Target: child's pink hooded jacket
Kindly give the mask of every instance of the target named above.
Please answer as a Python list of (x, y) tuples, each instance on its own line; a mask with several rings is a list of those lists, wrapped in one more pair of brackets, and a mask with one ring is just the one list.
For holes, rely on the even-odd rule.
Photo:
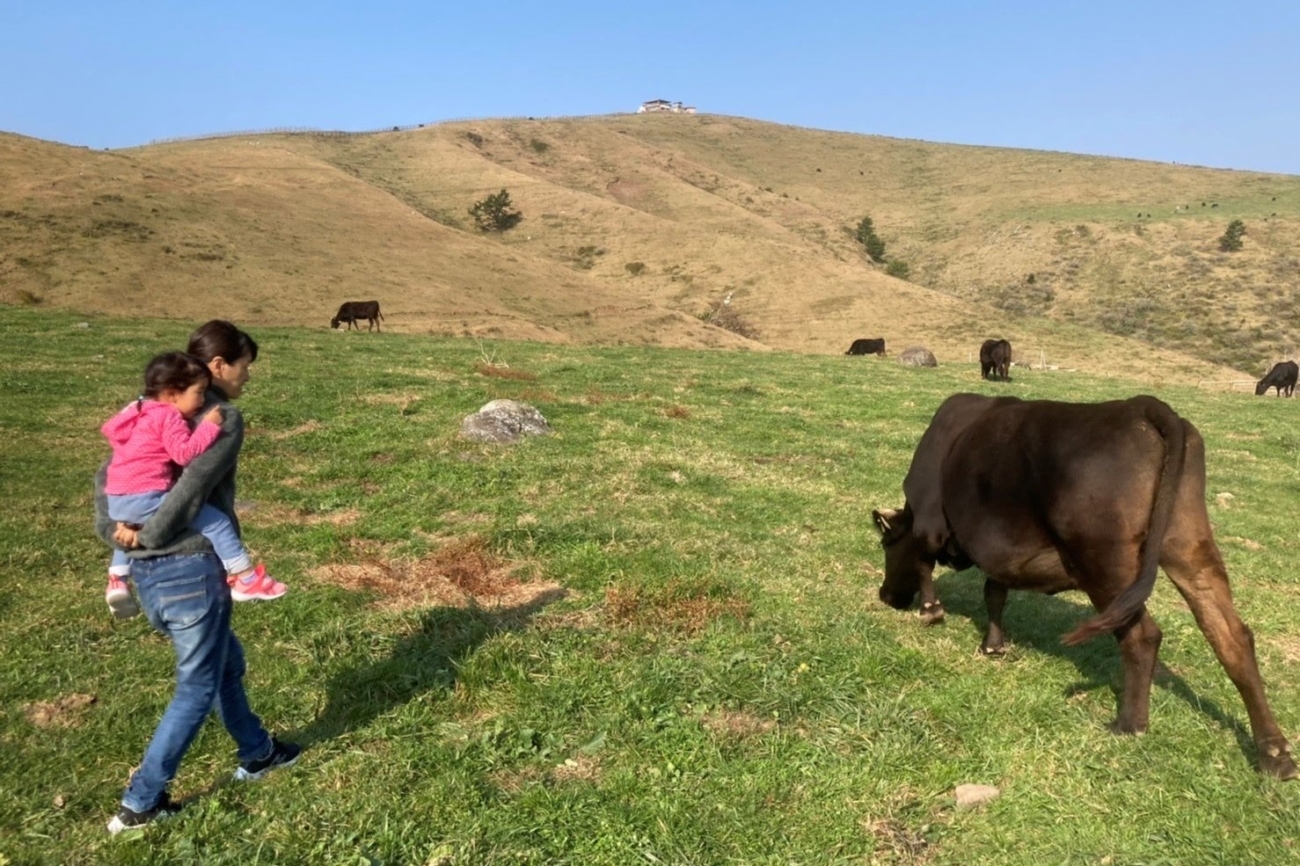
[(209, 447), (221, 433), (220, 425), (204, 420), (192, 433), (185, 418), (175, 406), (161, 401), (142, 399), (131, 404), (107, 421), (101, 429), (113, 449), (113, 455), (108, 466), (105, 492), (108, 496), (170, 490), (176, 477), (175, 467), (184, 466)]

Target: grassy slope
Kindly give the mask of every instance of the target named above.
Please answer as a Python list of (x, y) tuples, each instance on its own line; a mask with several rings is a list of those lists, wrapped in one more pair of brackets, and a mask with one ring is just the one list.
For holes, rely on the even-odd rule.
[[(1090, 401), (1132, 394), (1121, 380), (1018, 371), (1009, 385), (983, 383), (970, 363), (910, 371), (890, 362), (775, 352), (763, 355), (418, 338), (404, 335), (349, 339), (298, 328), (255, 328), (263, 352), (242, 407), (250, 424), (239, 489), (250, 543), (294, 589), (284, 601), (236, 610), (257, 708), (273, 726), (311, 744), (299, 767), (256, 786), (219, 785), (233, 767), (229, 744), (214, 723), (195, 743), (174, 788), (192, 801), (185, 817), (138, 840), (108, 840), (101, 827), (168, 694), (169, 650), (139, 621), (111, 622), (100, 599), (104, 552), (89, 533), (87, 480), (103, 450), (95, 426), (124, 399), (149, 352), (184, 340), (182, 323), (101, 318), (82, 329), (69, 313), (0, 309), (0, 434), (7, 443), (1, 509), (0, 675), (0, 854), (16, 862), (410, 862), (414, 863), (861, 862), (952, 864), (1284, 862), (1295, 853), (1298, 786), (1256, 776), (1241, 703), (1169, 582), (1161, 580), (1151, 607), (1166, 633), (1149, 734), (1139, 739), (1108, 735), (1119, 665), (1112, 641), (1064, 649), (1058, 635), (1087, 614), (1079, 597), (1012, 596), (1006, 623), (1015, 646), (1001, 663), (976, 656), (982, 617), (977, 575), (941, 575), (949, 623), (932, 630), (874, 600), (881, 559), (866, 514), (873, 505), (895, 505), (913, 447), (938, 401), (957, 389)], [(1292, 402), (1168, 386), (1156, 392), (1199, 426), (1208, 441), (1211, 510), (1242, 614), (1254, 629), (1268, 692), (1284, 731), (1300, 731), (1297, 538), (1291, 515), (1300, 459)], [(435, 582), (437, 555), (475, 538), (533, 582), (556, 581), (567, 594), (470, 610), (430, 601), (403, 609), (373, 605), (383, 594), (337, 582), (340, 569)], [(557, 432), (512, 448), (474, 446), (455, 437), (459, 419), (492, 397), (523, 397), (541, 408)], [(980, 812), (955, 812), (950, 791), (963, 781), (999, 785), (1004, 796)], [(82, 693), (98, 699), (40, 728), (26, 717), (35, 704)], [(485, 377), (474, 370), (485, 349), (534, 379)]]
[[(757, 328), (763, 346), (817, 353), (839, 352), (853, 337), (885, 335), (893, 347), (926, 344), (944, 360), (963, 360), (986, 335), (1007, 335), (1028, 357), (1113, 375), (1233, 378), (1206, 360), (1251, 371), (1291, 351), (1300, 179), (1062, 154), (955, 146), (808, 130), (727, 117), (613, 116), (586, 120), (465, 122), (366, 136), (262, 136), (160, 145), (102, 154), (13, 136), (0, 136), (0, 296), (84, 309), (200, 317), (216, 311), (247, 321), (318, 325), (340, 299), (381, 298), (396, 330), (615, 344), (740, 347), (746, 341), (694, 318), (724, 296)], [(502, 238), (484, 238), (468, 227), (467, 204), (499, 188), (508, 188), (526, 220)], [(913, 283), (898, 282), (865, 263), (849, 232), (867, 212), (895, 255), (910, 263)], [(1233, 216), (1247, 221), (1246, 249), (1232, 256), (1217, 252), (1215, 240)], [(1099, 336), (1096, 328), (1141, 338), (1130, 343)]]

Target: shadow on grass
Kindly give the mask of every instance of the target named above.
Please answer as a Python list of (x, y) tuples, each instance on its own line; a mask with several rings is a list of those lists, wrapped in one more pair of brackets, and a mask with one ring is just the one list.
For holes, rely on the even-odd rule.
[(333, 675), (327, 684), (325, 706), (314, 721), (305, 727), (285, 734), (285, 738), (301, 743), (304, 747), (339, 736), (366, 725), (380, 715), (430, 690), (449, 690), (454, 687), (460, 665), (484, 642), (496, 634), (523, 629), (547, 605), (564, 597), (567, 590), (557, 588), (543, 592), (516, 606), (487, 609), (480, 607), (436, 607), (423, 614), (418, 629), (403, 637), (388, 658), (342, 670)]
[[(1002, 620), (1010, 643), (1072, 662), (1084, 679), (1067, 687), (1064, 698), (1102, 686), (1109, 687), (1115, 699), (1117, 712), (1122, 678), (1121, 662), (1117, 644), (1111, 636), (1101, 636), (1082, 646), (1070, 647), (1061, 643), (1061, 638), (1095, 612), (1082, 594), (1061, 597), (1014, 591), (1009, 596)], [(973, 646), (979, 646), (988, 620), (983, 598), (984, 575), (976, 569), (960, 574), (949, 572), (936, 580), (936, 591), (950, 617), (955, 615), (970, 621)], [(1154, 685), (1167, 690), (1235, 735), (1240, 749), (1250, 761), (1257, 758), (1254, 742), (1248, 727), (1213, 701), (1199, 696), (1181, 677), (1158, 663), (1154, 680)], [(1219, 665), (1219, 674), (1226, 677), (1226, 671)]]

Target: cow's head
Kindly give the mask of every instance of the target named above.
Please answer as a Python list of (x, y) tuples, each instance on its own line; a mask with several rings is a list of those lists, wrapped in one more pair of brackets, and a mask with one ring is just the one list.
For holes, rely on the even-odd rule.
[(902, 510), (880, 509), (872, 511), (873, 520), (881, 534), (881, 543), (885, 553), (885, 578), (878, 593), (881, 601), (897, 609), (907, 609), (912, 603), (922, 584), (933, 572), (934, 560), (923, 557), (921, 546), (913, 536), (911, 509), (905, 505)]
[(331, 319), (330, 324), (331, 328), (336, 329), (340, 326), (340, 320), (337, 316)]
[(1268, 380), (1268, 376), (1264, 379), (1257, 383), (1255, 390), (1255, 396), (1263, 396), (1271, 385)]

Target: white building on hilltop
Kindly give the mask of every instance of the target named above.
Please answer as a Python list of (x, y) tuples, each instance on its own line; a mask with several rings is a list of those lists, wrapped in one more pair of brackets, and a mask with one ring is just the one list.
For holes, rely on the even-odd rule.
[(697, 109), (693, 106), (684, 106), (680, 101), (672, 102), (660, 99), (645, 101), (638, 109), (637, 113), (660, 112), (665, 112), (695, 114)]

